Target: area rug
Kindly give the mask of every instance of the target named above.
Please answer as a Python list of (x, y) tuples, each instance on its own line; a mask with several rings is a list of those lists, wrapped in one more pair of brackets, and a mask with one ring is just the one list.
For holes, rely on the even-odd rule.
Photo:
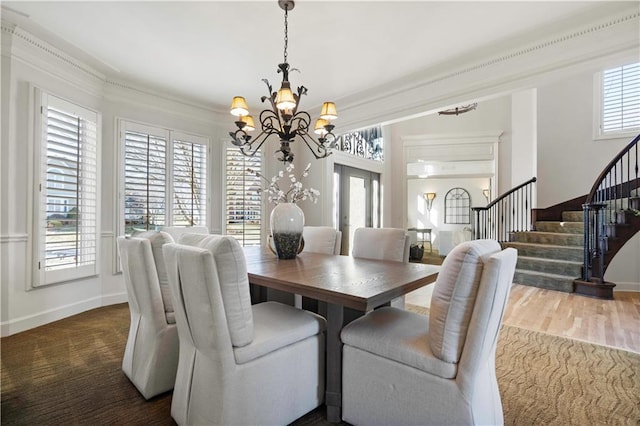
[[(516, 425), (640, 425), (640, 354), (509, 326), (502, 326), (496, 352), (496, 372), (504, 410), (505, 424)], [(428, 308), (416, 305), (406, 305), (407, 310), (428, 316)]]
[[(171, 392), (145, 401), (120, 370), (129, 323), (129, 313), (126, 303), (97, 309), (31, 330), (1, 339), (1, 421), (3, 425), (121, 424), (125, 425), (174, 424), (170, 416)], [(640, 355), (615, 349), (506, 326), (501, 331), (497, 351), (496, 368), (505, 415), (505, 423), (509, 425), (594, 425), (601, 424), (640, 425)], [(296, 421), (295, 425), (327, 425), (324, 409), (320, 408)]]

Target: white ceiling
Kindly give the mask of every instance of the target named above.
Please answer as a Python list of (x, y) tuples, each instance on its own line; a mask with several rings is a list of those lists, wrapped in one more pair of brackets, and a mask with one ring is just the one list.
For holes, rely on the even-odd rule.
[[(276, 73), (276, 65), (283, 60), (284, 13), (275, 0), (263, 1), (129, 2), (3, 2), (3, 13), (20, 26), (58, 47), (75, 54), (112, 80), (125, 82), (183, 97), (225, 111), (234, 95), (244, 95), (252, 109), (260, 108), (260, 97), (268, 93), (261, 78), (268, 78), (275, 88), (279, 87), (280, 75)], [(295, 9), (289, 13), (289, 64), (301, 71), (290, 75), (293, 87), (304, 84), (309, 90), (304, 109), (318, 106), (324, 100), (338, 100), (378, 87), (391, 86), (398, 79), (448, 64), (453, 65), (545, 37), (618, 8), (628, 8), (630, 3), (562, 1), (505, 2), (464, 1), (374, 1), (321, 1), (298, 0)]]

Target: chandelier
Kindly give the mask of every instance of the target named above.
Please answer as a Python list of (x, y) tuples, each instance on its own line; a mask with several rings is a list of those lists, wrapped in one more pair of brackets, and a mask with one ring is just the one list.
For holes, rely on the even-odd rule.
[(311, 116), (306, 111), (298, 110), (301, 96), (307, 94), (307, 87), (299, 86), (296, 94), (292, 91), (288, 73), (297, 69), (291, 68), (287, 60), (288, 34), (288, 12), (294, 8), (295, 4), (293, 0), (279, 0), (278, 4), (285, 11), (284, 18), (284, 61), (278, 65), (278, 72), (283, 74), (281, 86), (276, 93), (267, 79), (261, 79), (267, 86), (269, 95), (260, 97), (263, 103), (268, 100), (271, 108), (260, 111), (259, 120), (262, 131), (254, 138), (248, 133), (255, 130), (254, 118), (250, 115), (245, 97), (237, 96), (233, 98), (230, 110), (231, 114), (237, 117), (235, 123), (238, 129), (228, 134), (232, 137), (232, 143), (240, 148), (241, 152), (247, 156), (255, 155), (268, 138), (275, 135), (280, 138), (280, 147), (275, 153), (277, 159), (284, 162), (292, 162), (294, 157), (290, 144), (297, 137), (304, 142), (314, 155), (316, 159), (324, 158), (331, 154), (330, 149), (334, 147), (336, 139), (332, 132), (335, 126), (330, 122), (338, 117), (335, 102), (323, 102), (320, 115), (314, 124), (313, 132), (318, 136), (317, 141), (310, 132)]

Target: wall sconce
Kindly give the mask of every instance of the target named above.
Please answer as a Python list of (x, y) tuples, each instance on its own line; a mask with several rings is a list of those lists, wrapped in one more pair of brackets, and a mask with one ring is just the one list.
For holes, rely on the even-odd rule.
[(427, 209), (430, 211), (432, 207), (433, 200), (435, 199), (436, 195), (436, 193), (432, 192), (427, 192), (429, 193), (424, 193), (423, 196), (427, 204)]
[(487, 201), (487, 203), (489, 202), (490, 194), (490, 190), (488, 189), (483, 189), (483, 191), (482, 192)]

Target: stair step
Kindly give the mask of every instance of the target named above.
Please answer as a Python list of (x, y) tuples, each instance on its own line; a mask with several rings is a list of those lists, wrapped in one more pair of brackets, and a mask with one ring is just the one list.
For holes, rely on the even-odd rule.
[(540, 244), (516, 242), (505, 242), (501, 244), (505, 247), (512, 247), (518, 250), (520, 256), (544, 258), (545, 259), (552, 259), (574, 261), (581, 262), (583, 259), (583, 247), (573, 246), (563, 246), (544, 244)]
[(582, 272), (582, 262), (551, 259), (547, 259), (536, 257), (518, 256), (516, 268), (523, 271), (537, 272), (553, 274), (576, 277), (580, 276)]
[(578, 277), (571, 277), (562, 275), (528, 271), (516, 269), (513, 282), (516, 283), (535, 287), (560, 291), (567, 292), (573, 292), (573, 280)]
[(535, 223), (536, 230), (542, 232), (566, 233), (573, 234), (584, 234), (584, 222), (569, 222), (547, 221), (541, 221)]
[(529, 231), (525, 232), (515, 232), (510, 235), (512, 241), (517, 242), (567, 246), (583, 246), (584, 242), (584, 238), (583, 234), (558, 233), (534, 231)]
[(584, 216), (582, 211), (565, 211), (563, 212), (562, 213), (562, 220), (565, 222), (581, 222), (581, 224), (584, 220)]

